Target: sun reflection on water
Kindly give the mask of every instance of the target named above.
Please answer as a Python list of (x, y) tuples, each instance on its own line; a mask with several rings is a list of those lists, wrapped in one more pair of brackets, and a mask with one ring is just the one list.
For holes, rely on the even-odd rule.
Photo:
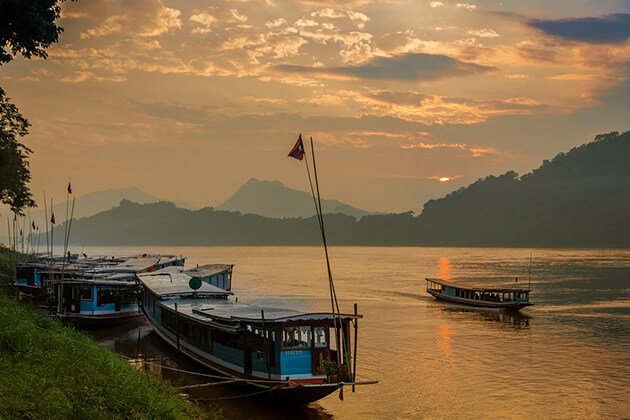
[(449, 280), (452, 278), (451, 273), (451, 263), (449, 259), (447, 258), (440, 258), (438, 262), (438, 278), (445, 280)]

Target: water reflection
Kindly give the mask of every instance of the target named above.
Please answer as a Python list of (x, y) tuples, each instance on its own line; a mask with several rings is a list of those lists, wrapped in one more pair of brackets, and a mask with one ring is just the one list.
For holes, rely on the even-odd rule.
[(449, 259), (447, 258), (440, 258), (438, 261), (438, 278), (444, 280), (448, 280), (452, 279), (451, 272), (451, 263)]
[(436, 336), (437, 345), (440, 351), (443, 360), (448, 361), (448, 360), (452, 354), (451, 342), (452, 340), (452, 330), (450, 325), (438, 325), (439, 331), (437, 337)]
[(441, 302), (434, 303), (441, 306), (433, 306), (437, 315), (458, 322), (464, 320), (472, 322), (483, 323), (492, 326), (498, 326), (502, 328), (519, 329), (530, 329), (530, 324), (531, 316), (525, 313), (518, 311), (508, 311), (493, 309), (470, 308)]

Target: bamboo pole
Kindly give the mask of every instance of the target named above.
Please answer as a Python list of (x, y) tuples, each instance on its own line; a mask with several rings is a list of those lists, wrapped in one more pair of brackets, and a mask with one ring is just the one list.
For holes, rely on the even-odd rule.
[(268, 377), (268, 379), (271, 379), (270, 369), (270, 365), (268, 347), (267, 332), (265, 328), (265, 323), (264, 310), (261, 310), (262, 328), (264, 340), (265, 356), (266, 362), (266, 366)]
[[(352, 390), (353, 394), (355, 392), (356, 374), (356, 365), (357, 351), (358, 329), (358, 317), (354, 319), (354, 344), (353, 355), (352, 382), (353, 380)], [(354, 303), (354, 315), (357, 316), (358, 314), (358, 307), (357, 303)]]
[[(316, 208), (320, 222), (320, 228), (325, 252), (328, 275), (332, 309), (336, 335), (335, 337), (338, 345), (338, 364), (340, 361), (340, 357), (339, 353), (343, 344), (345, 343), (345, 339), (342, 325), (341, 324), (340, 312), (332, 274), (327, 246), (327, 242), (323, 218), (323, 213), (321, 203), (321, 199), (318, 180), (313, 140), (310, 136), (311, 147), (311, 151), (313, 162), (313, 170), (317, 194), (317, 199)], [(343, 360), (346, 365), (348, 364), (345, 355), (345, 348), (344, 350)], [(337, 323), (339, 324), (339, 328), (337, 328)]]
[(48, 227), (47, 203), (46, 199), (45, 190), (43, 194), (44, 196), (45, 218), (46, 236), (46, 254), (48, 257), (49, 251), (49, 246)]

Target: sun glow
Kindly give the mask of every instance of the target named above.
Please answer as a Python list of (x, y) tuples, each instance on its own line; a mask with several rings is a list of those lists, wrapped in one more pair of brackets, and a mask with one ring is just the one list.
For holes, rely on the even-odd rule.
[(451, 178), (447, 177), (443, 177), (439, 178), (439, 181), (442, 182), (446, 182), (451, 180)]

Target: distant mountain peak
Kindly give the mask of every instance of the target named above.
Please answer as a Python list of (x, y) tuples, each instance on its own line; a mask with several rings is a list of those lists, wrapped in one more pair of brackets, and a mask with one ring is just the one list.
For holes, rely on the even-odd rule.
[[(278, 180), (261, 180), (254, 178), (250, 178), (227, 200), (215, 208), (219, 210), (237, 211), (243, 214), (254, 214), (274, 218), (310, 217), (315, 214), (312, 198), (310, 194), (304, 191), (296, 190), (288, 187)], [(322, 207), (325, 213), (341, 213), (358, 218), (372, 213), (335, 200), (322, 199)]]

